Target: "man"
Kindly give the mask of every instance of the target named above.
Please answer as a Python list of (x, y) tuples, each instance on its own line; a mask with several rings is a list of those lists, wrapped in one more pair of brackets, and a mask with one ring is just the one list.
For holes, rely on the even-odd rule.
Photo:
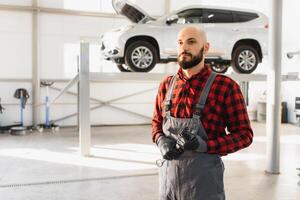
[[(247, 112), (243, 97), (238, 84), (226, 76), (214, 74), (209, 67), (204, 64), (205, 55), (208, 51), (210, 46), (206, 39), (206, 35), (204, 31), (192, 26), (190, 26), (181, 30), (178, 36), (178, 63), (180, 67), (176, 75), (167, 77), (161, 82), (157, 96), (152, 123), (152, 139), (157, 145), (163, 157), (164, 161), (160, 169), (160, 189), (159, 196), (161, 200), (224, 200), (225, 198), (223, 179), (224, 167), (221, 157), (239, 150), (248, 146), (252, 143), (253, 134)], [(228, 132), (225, 131), (226, 127)]]

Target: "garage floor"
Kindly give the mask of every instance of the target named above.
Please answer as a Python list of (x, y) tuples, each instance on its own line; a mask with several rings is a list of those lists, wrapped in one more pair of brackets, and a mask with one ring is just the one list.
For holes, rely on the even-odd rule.
[[(157, 200), (158, 186), (158, 169), (154, 163), (160, 156), (158, 151), (151, 141), (150, 136), (151, 126), (108, 126), (92, 128), (92, 157), (81, 157), (78, 153), (78, 136), (76, 128), (64, 128), (58, 133), (30, 133), (24, 136), (14, 136), (7, 134), (0, 134), (0, 200), (51, 200), (72, 200)], [(281, 150), (281, 175), (269, 175), (265, 173), (265, 155), (266, 147), (265, 124), (252, 122), (255, 133), (254, 143), (249, 148), (223, 158), (225, 165), (225, 184), (227, 199), (232, 200), (300, 200), (300, 177), (298, 177), (296, 168), (300, 166), (300, 127), (288, 124), (282, 125)]]

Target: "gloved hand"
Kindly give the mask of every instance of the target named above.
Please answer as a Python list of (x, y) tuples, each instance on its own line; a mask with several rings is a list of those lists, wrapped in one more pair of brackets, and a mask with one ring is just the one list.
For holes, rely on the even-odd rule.
[(183, 150), (188, 150), (200, 152), (206, 152), (207, 150), (207, 145), (205, 141), (200, 137), (197, 135), (190, 132), (189, 131), (186, 127), (182, 132), (178, 134), (178, 138), (177, 143)]
[(176, 141), (173, 139), (169, 138), (165, 136), (160, 136), (157, 140), (157, 145), (161, 153), (163, 158), (167, 160), (172, 160), (178, 158), (183, 152), (183, 150), (179, 148), (176, 147)]

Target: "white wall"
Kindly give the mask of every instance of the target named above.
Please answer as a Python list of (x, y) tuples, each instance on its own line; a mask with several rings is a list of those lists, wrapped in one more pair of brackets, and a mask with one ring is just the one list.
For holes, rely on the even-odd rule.
[(31, 78), (31, 67), (32, 63), (31, 56), (32, 47), (31, 40), (32, 31), (31, 26), (32, 19), (31, 14), (22, 12), (11, 12), (1, 11), (0, 14), (0, 51), (0, 59), (1, 63), (0, 68), (0, 78)]
[(43, 7), (57, 8), (62, 9), (79, 10), (97, 12), (101, 12), (114, 13), (114, 11), (110, 1), (106, 0), (87, 0), (89, 1), (83, 0), (39, 0), (39, 5)]
[[(78, 10), (100, 12), (115, 13), (115, 12), (112, 6), (111, 0), (87, 0), (89, 1), (83, 0), (40, 0), (40, 6), (44, 6), (54, 8), (61, 8), (74, 10)], [(138, 5), (149, 14), (155, 16), (159, 16), (164, 14), (165, 7), (164, 2), (165, 1), (157, 0), (131, 0), (129, 1)]]
[[(32, 19), (31, 14), (23, 12), (11, 12), (1, 11), (0, 14), (0, 61), (1, 61), (0, 68), (0, 78), (11, 78), (30, 79), (32, 72), (31, 68), (32, 64), (31, 53), (32, 49), (31, 38), (31, 23)], [(31, 84), (28, 82), (23, 82), (15, 83), (11, 82), (7, 83), (0, 82), (0, 94), (1, 102), (5, 108), (4, 114), (0, 115), (0, 125), (6, 124), (10, 124), (20, 120), (19, 100), (13, 98), (14, 93), (17, 88), (26, 88), (31, 94)], [(25, 113), (24, 111), (25, 121), (27, 124), (31, 124), (31, 106), (27, 106)], [(12, 3), (19, 3), (22, 1), (15, 1)]]
[(30, 6), (32, 4), (32, 0), (0, 0), (0, 4), (7, 5), (17, 5)]

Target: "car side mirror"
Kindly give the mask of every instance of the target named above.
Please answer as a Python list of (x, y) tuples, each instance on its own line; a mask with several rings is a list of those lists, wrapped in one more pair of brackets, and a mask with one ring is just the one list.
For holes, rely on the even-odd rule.
[(167, 17), (166, 23), (169, 25), (175, 22), (179, 19), (178, 15), (174, 15), (170, 16), (168, 19)]

